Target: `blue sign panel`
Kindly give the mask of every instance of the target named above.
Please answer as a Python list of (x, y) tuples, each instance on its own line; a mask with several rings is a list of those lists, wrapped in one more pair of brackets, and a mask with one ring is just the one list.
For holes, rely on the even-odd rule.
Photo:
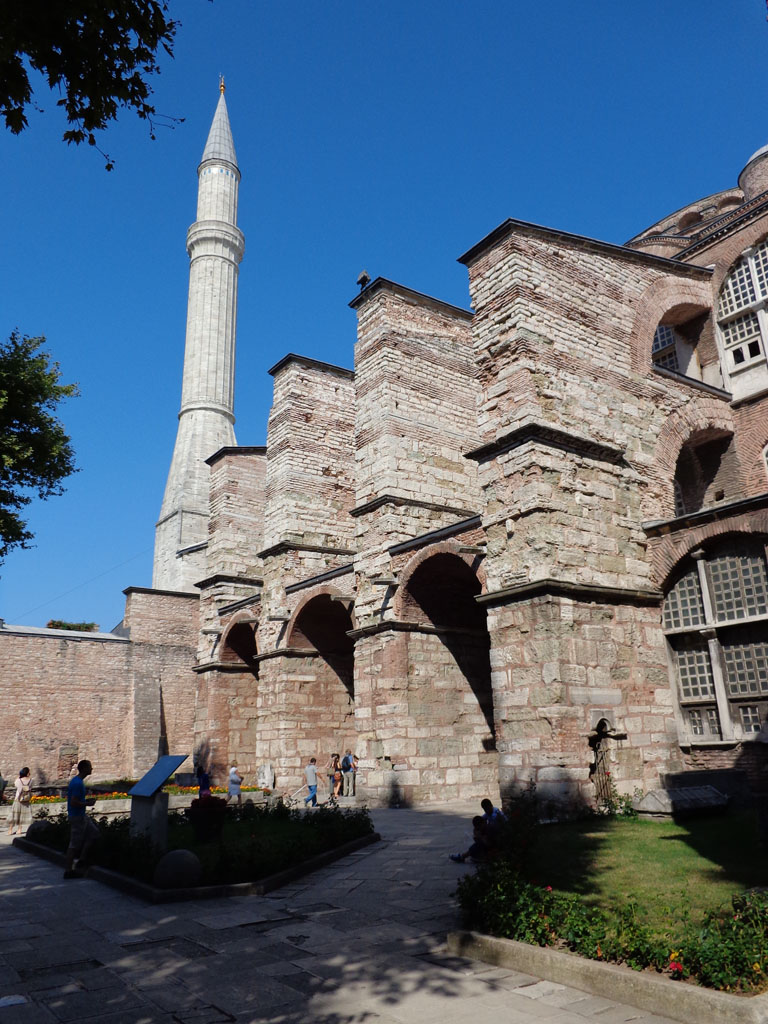
[(168, 779), (186, 759), (189, 755), (167, 755), (158, 759), (154, 766), (143, 776), (129, 792), (129, 796), (151, 797), (163, 786)]

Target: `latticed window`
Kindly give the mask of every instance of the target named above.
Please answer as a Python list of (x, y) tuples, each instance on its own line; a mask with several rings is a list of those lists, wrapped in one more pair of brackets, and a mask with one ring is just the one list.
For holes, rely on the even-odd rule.
[(729, 620), (768, 613), (768, 577), (764, 553), (744, 548), (735, 548), (709, 560), (707, 565), (710, 578), (715, 618)]
[(713, 742), (719, 739), (732, 740), (759, 732), (768, 712), (768, 568), (765, 543), (757, 540), (741, 540), (722, 543), (706, 552), (697, 552), (669, 590), (664, 603), (662, 621), (673, 655), (677, 692), (688, 737), (691, 742)]
[(674, 371), (679, 371), (679, 362), (677, 352), (677, 333), (672, 327), (665, 325), (659, 325), (655, 333), (652, 346), (652, 360), (655, 365)]
[(765, 359), (766, 345), (765, 340), (768, 333), (768, 320), (765, 315), (768, 304), (768, 241), (764, 241), (743, 255), (721, 288), (718, 306), (718, 320), (721, 338), (726, 358), (726, 368), (731, 373)]
[(664, 606), (663, 620), (665, 629), (673, 629), (700, 624), (704, 622), (704, 612), (701, 594), (701, 588), (697, 571), (695, 567), (680, 578), (668, 594)]
[(742, 727), (745, 733), (755, 732), (759, 732), (761, 727), (759, 707), (750, 705), (745, 705), (740, 708), (740, 712)]

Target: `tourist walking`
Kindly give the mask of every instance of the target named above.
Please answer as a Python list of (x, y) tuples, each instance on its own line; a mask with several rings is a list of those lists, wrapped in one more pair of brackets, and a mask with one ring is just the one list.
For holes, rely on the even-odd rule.
[(26, 831), (31, 821), (31, 783), (30, 770), (27, 766), (20, 770), (18, 777), (15, 781), (15, 794), (10, 814), (9, 825), (9, 834), (13, 835), (15, 830), (20, 835)]
[(328, 802), (331, 804), (335, 802), (336, 798), (336, 773), (341, 781), (341, 769), (339, 755), (337, 752), (330, 755), (325, 767), (325, 769), (328, 774), (329, 794)]
[(243, 781), (243, 777), (239, 773), (238, 767), (234, 764), (229, 771), (227, 798), (226, 799), (228, 804), (232, 797), (236, 797), (238, 805), (241, 805), (241, 785)]
[(342, 796), (347, 797), (355, 795), (355, 767), (354, 758), (350, 749), (347, 749), (341, 763), (341, 768), (343, 779), (343, 783)]
[[(67, 793), (67, 814), (70, 826), (70, 840), (66, 855), (64, 879), (83, 877), (82, 869), (86, 866), (89, 853), (92, 845), (99, 835), (99, 830), (93, 819), (87, 816), (86, 808), (95, 804), (95, 798), (86, 798), (85, 780), (92, 772), (92, 765), (88, 760), (84, 759), (78, 762), (78, 774), (69, 781)], [(74, 868), (77, 859), (77, 869)]]
[(317, 795), (318, 777), (316, 763), (316, 758), (312, 757), (309, 762), (304, 771), (309, 794), (304, 800), (305, 805), (310, 804), (317, 807)]

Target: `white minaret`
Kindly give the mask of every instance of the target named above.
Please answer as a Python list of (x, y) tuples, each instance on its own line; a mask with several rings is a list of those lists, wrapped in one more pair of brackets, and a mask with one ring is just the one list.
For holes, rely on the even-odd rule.
[(244, 236), (236, 225), (239, 173), (221, 80), (220, 97), (198, 171), (197, 219), (188, 230), (186, 243), (190, 259), (190, 272), (182, 396), (177, 436), (156, 533), (152, 587), (158, 589), (194, 592), (194, 584), (205, 576), (208, 532), (209, 468), (204, 461), (221, 447), (234, 445), (234, 376), (238, 267), (244, 251)]

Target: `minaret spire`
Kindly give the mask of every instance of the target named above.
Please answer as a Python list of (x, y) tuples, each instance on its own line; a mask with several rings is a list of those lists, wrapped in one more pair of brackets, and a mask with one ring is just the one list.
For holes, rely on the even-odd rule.
[(224, 93), (224, 79), (220, 77), (220, 95), (198, 171), (197, 218), (187, 232), (187, 250), (191, 261), (181, 407), (176, 441), (161, 510), (156, 528), (153, 588), (194, 592), (194, 584), (205, 576), (205, 549), (208, 531), (209, 470), (205, 460), (219, 448), (234, 445), (234, 376), (238, 267), (244, 251), (244, 237), (237, 225), (238, 189), (240, 178)]

